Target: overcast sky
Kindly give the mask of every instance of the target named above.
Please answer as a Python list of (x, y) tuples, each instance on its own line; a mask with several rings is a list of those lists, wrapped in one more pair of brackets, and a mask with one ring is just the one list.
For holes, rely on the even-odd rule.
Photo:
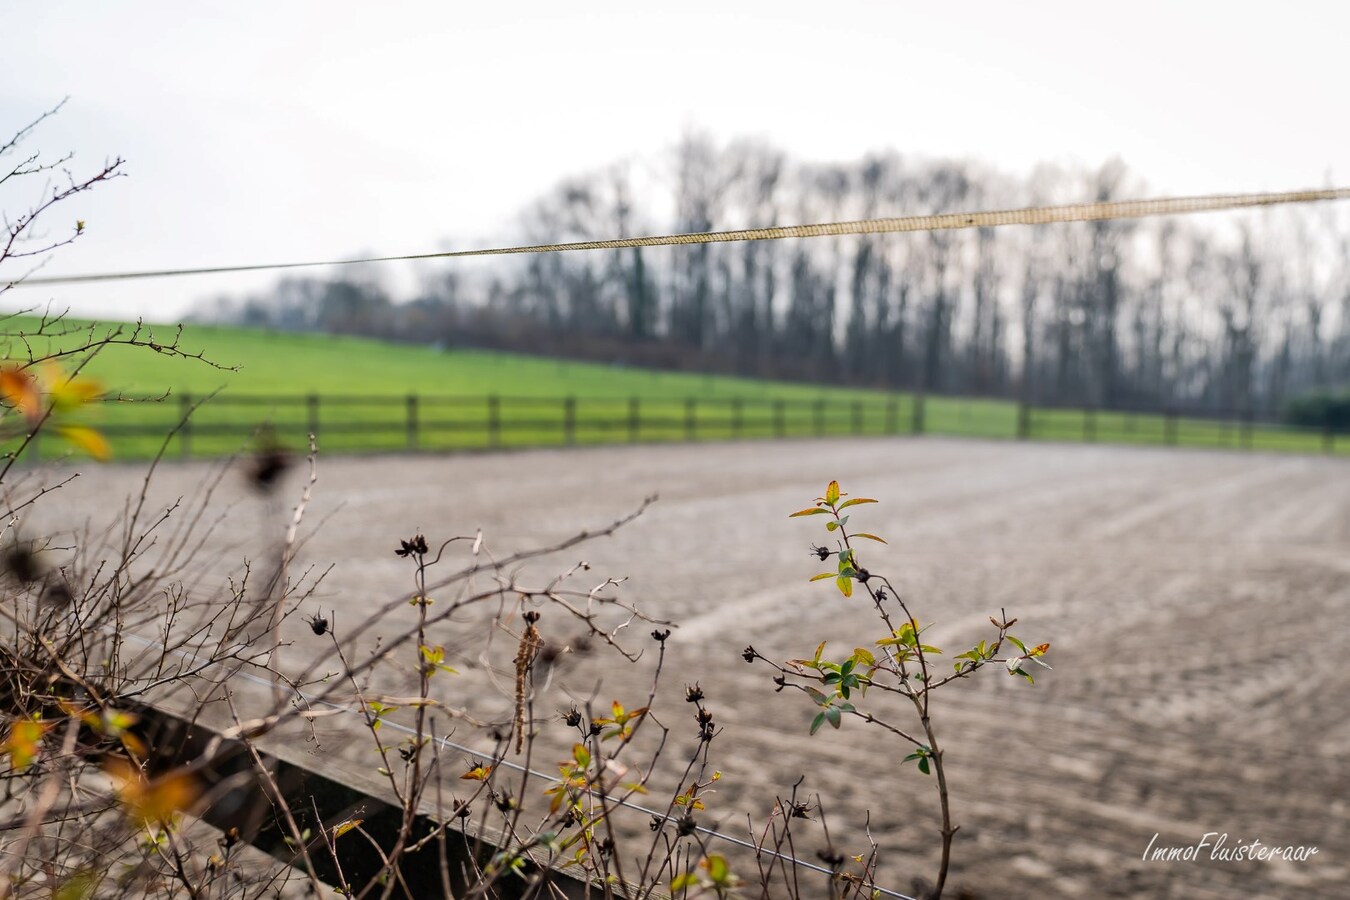
[[(54, 155), (74, 150), (77, 174), (120, 154), (130, 175), (55, 214), (88, 220), (89, 234), (51, 260), (43, 275), (422, 252), (507, 239), (522, 206), (562, 178), (624, 158), (657, 159), (690, 127), (721, 137), (762, 136), (802, 160), (854, 160), (871, 149), (975, 158), (1017, 173), (1042, 160), (1095, 164), (1118, 154), (1158, 192), (1191, 193), (1291, 189), (1350, 179), (1346, 52), (1350, 4), (1132, 3), (737, 2), (625, 3), (82, 2), (0, 0), (0, 122), (7, 134), (68, 95), (72, 100), (28, 145)], [(81, 287), (26, 288), (8, 295), (9, 304), (55, 301), (87, 314), (171, 320), (196, 298), (257, 288), (274, 276), (226, 275)], [(0, 188), (0, 201), (10, 212), (32, 198)]]

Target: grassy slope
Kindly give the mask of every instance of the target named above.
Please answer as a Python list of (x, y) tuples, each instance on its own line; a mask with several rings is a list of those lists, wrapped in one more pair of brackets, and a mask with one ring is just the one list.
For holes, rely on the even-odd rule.
[[(173, 359), (134, 348), (110, 348), (87, 369), (113, 390), (142, 394), (161, 393), (165, 388), (200, 393), (222, 388), (238, 393), (283, 395), (324, 394), (402, 396), (410, 392), (431, 395), (550, 397), (680, 397), (692, 396), (813, 398), (820, 396), (876, 397), (875, 392), (841, 390), (805, 385), (674, 372), (659, 372), (589, 363), (561, 361), (482, 350), (437, 350), (427, 346), (395, 344), (362, 338), (287, 333), (220, 326), (187, 326), (180, 346), (191, 353), (201, 351), (219, 365), (239, 367), (237, 372), (222, 371), (192, 360)], [(162, 327), (155, 330), (161, 342), (173, 334)]]

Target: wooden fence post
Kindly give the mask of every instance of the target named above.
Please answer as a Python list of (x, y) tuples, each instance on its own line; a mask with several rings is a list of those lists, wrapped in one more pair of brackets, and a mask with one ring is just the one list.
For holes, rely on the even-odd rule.
[(487, 397), (487, 426), (489, 447), (498, 448), (501, 442), (500, 398), (494, 394)]
[(563, 419), (564, 443), (569, 446), (575, 445), (576, 419), (576, 398), (568, 395), (563, 402)]
[(785, 410), (785, 403), (781, 398), (774, 401), (774, 421), (775, 433), (777, 437), (784, 437), (786, 433)]
[(191, 456), (192, 424), (191, 420), (192, 402), (190, 393), (185, 392), (179, 395), (179, 412), (180, 416), (179, 431), (179, 440), (180, 456), (185, 459)]
[(417, 449), (419, 441), (418, 397), (416, 393), (409, 393), (406, 399), (406, 432), (408, 449)]
[(639, 441), (640, 433), (640, 399), (636, 396), (630, 397), (628, 409), (628, 427), (629, 441), (635, 443)]
[(911, 433), (917, 435), (923, 435), (925, 428), (925, 395), (921, 392), (913, 395), (913, 405), (911, 424)]
[(825, 431), (824, 417), (825, 405), (825, 400), (819, 397), (814, 404), (814, 422), (815, 432), (817, 436), (824, 435)]
[(862, 402), (855, 400), (852, 407), (853, 417), (853, 432), (856, 436), (862, 434), (863, 430), (864, 412)]
[(740, 438), (742, 434), (743, 418), (742, 399), (738, 397), (732, 399), (732, 434), (733, 438)]
[(312, 435), (317, 445), (320, 422), (320, 396), (316, 393), (311, 393), (306, 397), (307, 415), (307, 430), (309, 435)]
[(1020, 440), (1026, 440), (1030, 437), (1031, 429), (1031, 412), (1029, 403), (1024, 398), (1019, 404), (1018, 408), (1017, 429), (1016, 437)]
[(696, 398), (690, 397), (685, 399), (685, 440), (692, 441), (696, 439), (696, 428), (697, 402)]
[(1164, 414), (1164, 444), (1176, 446), (1178, 437), (1177, 432), (1177, 415), (1176, 410), (1172, 408), (1168, 408)]
[(1084, 442), (1095, 442), (1096, 438), (1096, 410), (1092, 407), (1085, 407), (1083, 415), (1083, 438)]
[(898, 399), (893, 396), (887, 399), (884, 429), (886, 434), (895, 434), (898, 430)]

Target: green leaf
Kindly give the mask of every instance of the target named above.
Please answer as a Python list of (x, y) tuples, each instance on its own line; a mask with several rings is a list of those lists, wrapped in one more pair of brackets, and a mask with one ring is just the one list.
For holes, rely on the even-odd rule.
[(868, 498), (854, 498), (846, 501), (838, 507), (841, 510), (855, 505), (878, 502), (877, 500)]
[(1029, 653), (1028, 649), (1024, 643), (1011, 635), (1007, 635), (1007, 639), (1011, 642), (1025, 655)]
[(840, 527), (840, 523), (835, 521), (829, 521), (826, 525), (828, 531), (832, 532), (836, 530)]
[(827, 514), (831, 513), (828, 509), (817, 507), (811, 507), (813, 508), (804, 509), (793, 513), (788, 517), (799, 517), (812, 515)]
[(53, 895), (54, 900), (87, 900), (94, 895), (95, 890), (98, 885), (98, 879), (94, 873), (86, 870), (77, 872), (58, 886)]
[(840, 726), (842, 717), (841, 710), (837, 707), (831, 706), (823, 712), (825, 716), (833, 728), (837, 730)]
[(826, 717), (824, 712), (817, 714), (811, 725), (809, 734), (814, 735), (824, 723)]
[(930, 773), (929, 762), (926, 756), (918, 760), (918, 767), (919, 771), (926, 775)]
[(851, 579), (847, 576), (841, 575), (836, 580), (837, 586), (841, 593), (846, 597), (851, 597), (852, 593), (852, 586)]

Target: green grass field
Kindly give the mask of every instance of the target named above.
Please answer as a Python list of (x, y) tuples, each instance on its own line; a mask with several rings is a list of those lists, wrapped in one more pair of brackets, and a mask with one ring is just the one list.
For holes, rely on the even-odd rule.
[[(705, 440), (817, 435), (926, 433), (1010, 439), (1018, 436), (1019, 409), (1010, 401), (929, 396), (918, 410), (912, 395), (562, 361), (480, 350), (446, 350), (356, 338), (284, 333), (219, 326), (187, 326), (179, 346), (234, 371), (138, 348), (112, 346), (97, 356), (84, 372), (100, 381), (110, 397), (139, 398), (101, 403), (82, 417), (106, 435), (119, 459), (151, 456), (188, 410), (209, 395), (167, 447), (170, 455), (215, 455), (247, 448), (264, 425), (286, 446), (301, 448), (314, 430), (324, 451), (433, 450), (635, 441)], [(1034, 409), (1028, 419), (1028, 436), (1036, 439), (1327, 452), (1322, 435), (1267, 424), (1245, 430), (1238, 425), (1156, 415)], [(43, 436), (36, 455), (47, 458), (72, 452), (62, 442)], [(156, 326), (154, 337), (161, 344), (173, 339), (174, 329)], [(1332, 452), (1350, 453), (1350, 437), (1333, 443)]]

